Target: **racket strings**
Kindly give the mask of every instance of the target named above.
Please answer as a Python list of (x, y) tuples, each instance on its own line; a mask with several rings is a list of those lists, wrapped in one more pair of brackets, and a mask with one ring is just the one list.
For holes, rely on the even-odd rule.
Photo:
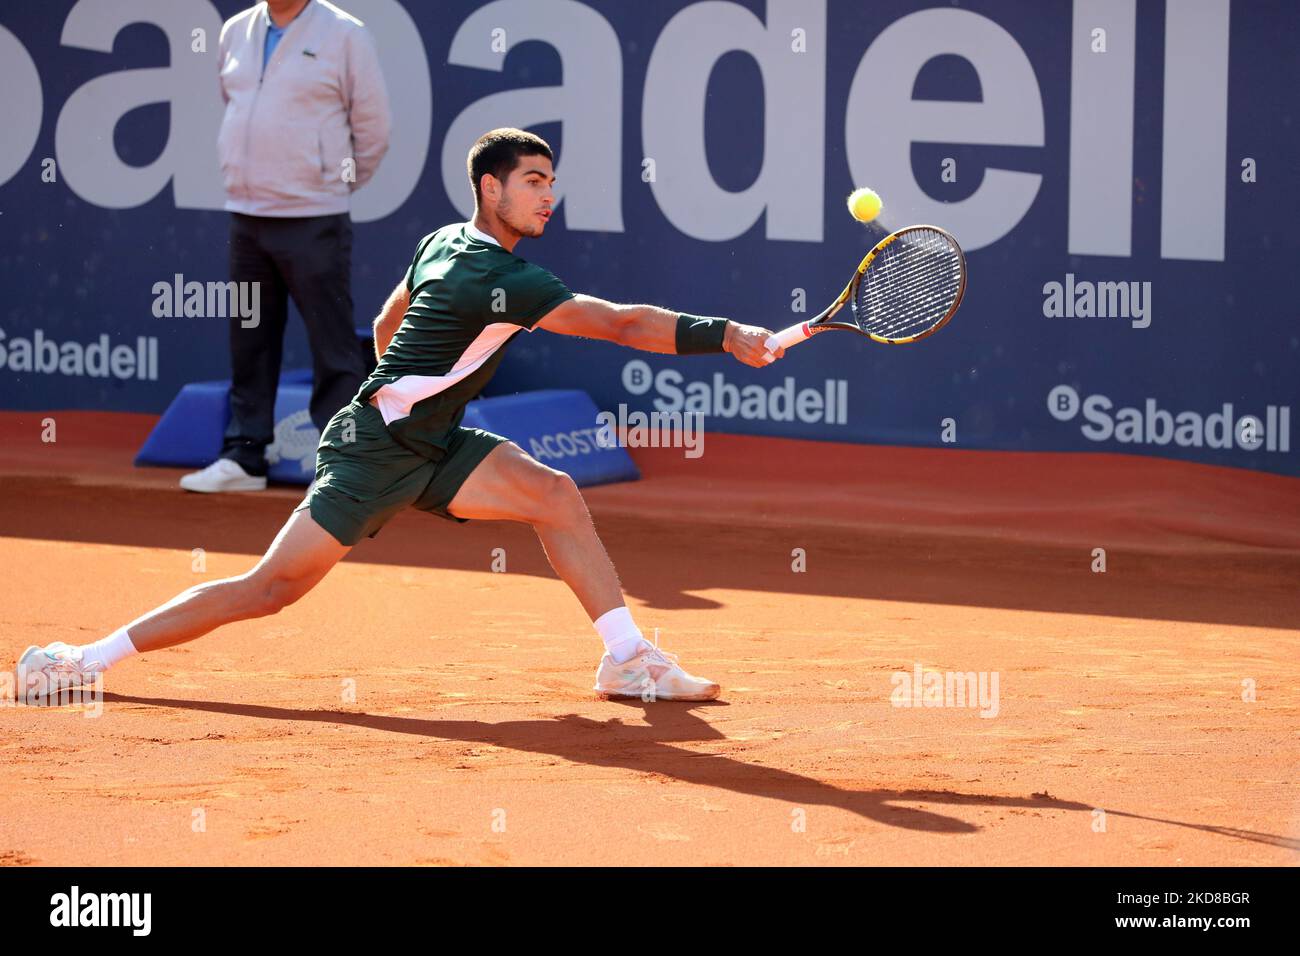
[(859, 304), (864, 307), (863, 315), (876, 333), (886, 337), (904, 337), (931, 327), (945, 316), (959, 286), (960, 261), (946, 241), (936, 241), (939, 237), (927, 235), (920, 237), (904, 237), (898, 241), (914, 240), (896, 254), (888, 257), (879, 276), (872, 277), (869, 270), (860, 289)]
[(891, 257), (879, 275), (864, 283), (857, 300), (859, 318), (867, 329), (882, 337), (903, 338), (931, 329), (945, 318), (960, 286), (956, 263), (940, 253)]
[[(882, 285), (887, 284), (890, 297), (883, 295), (879, 288), (867, 289), (865, 300), (869, 307), (879, 307), (887, 304), (893, 299), (913, 302), (913, 312), (922, 313), (931, 305), (945, 300), (945, 294), (950, 287), (940, 280), (951, 270), (950, 264), (944, 261), (936, 261), (923, 266), (918, 265), (910, 266), (907, 270), (889, 269), (886, 275), (881, 275)], [(891, 280), (888, 276), (896, 272), (900, 276)], [(895, 321), (905, 321), (906, 315), (898, 317)]]
[(935, 230), (917, 229), (905, 232), (881, 251), (862, 276), (852, 300), (854, 316), (863, 330), (883, 338), (904, 339), (931, 331), (945, 320), (959, 299), (963, 283), (964, 265), (960, 251), (947, 235)]

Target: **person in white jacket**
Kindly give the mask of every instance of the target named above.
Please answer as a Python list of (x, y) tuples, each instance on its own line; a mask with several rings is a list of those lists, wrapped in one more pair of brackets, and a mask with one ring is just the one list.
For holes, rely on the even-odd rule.
[(325, 0), (266, 0), (226, 21), (219, 42), (219, 81), (225, 109), (217, 143), (230, 220), (230, 279), (238, 283), (258, 283), (258, 314), (252, 318), (233, 317), (230, 326), (231, 369), (230, 418), (219, 459), (208, 467), (180, 479), (183, 489), (202, 492), (262, 490), (266, 487), (266, 449), (273, 439), (273, 414), (290, 296), (305, 322), (314, 364), (310, 416), (319, 430), (354, 396), (366, 374), (364, 351), (352, 324), (350, 195), (372, 179), (389, 145), (391, 122), (388, 99), (374, 42), (362, 22)]

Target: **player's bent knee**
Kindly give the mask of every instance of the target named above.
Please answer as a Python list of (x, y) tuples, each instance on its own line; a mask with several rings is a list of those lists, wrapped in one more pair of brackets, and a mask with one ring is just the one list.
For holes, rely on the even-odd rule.
[(261, 617), (273, 615), (295, 602), (310, 590), (310, 584), (299, 578), (283, 576), (268, 576), (250, 580), (250, 586), (246, 599), (246, 607), (250, 617)]
[(533, 524), (565, 526), (585, 520), (587, 513), (585, 503), (574, 480), (566, 473), (548, 469), (549, 474), (534, 485), (535, 509)]

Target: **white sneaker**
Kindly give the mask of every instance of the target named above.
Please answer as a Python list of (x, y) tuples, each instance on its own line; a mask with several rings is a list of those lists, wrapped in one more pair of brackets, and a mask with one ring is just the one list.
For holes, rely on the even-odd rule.
[(64, 642), (54, 642), (43, 648), (35, 645), (28, 647), (17, 662), (16, 672), (19, 699), (35, 700), (58, 695), (63, 691), (93, 684), (104, 669), (99, 661), (84, 662), (80, 650)]
[(608, 653), (603, 656), (598, 669), (594, 690), (602, 697), (637, 697), (648, 703), (657, 700), (688, 701), (705, 701), (717, 698), (720, 692), (719, 684), (688, 674), (678, 665), (676, 656), (646, 644), (646, 648), (641, 654), (622, 664), (616, 664)]
[(185, 475), (180, 480), (180, 486), (185, 490), (204, 493), (211, 493), (266, 490), (267, 484), (266, 476), (251, 476), (236, 462), (230, 459), (220, 458), (203, 470)]

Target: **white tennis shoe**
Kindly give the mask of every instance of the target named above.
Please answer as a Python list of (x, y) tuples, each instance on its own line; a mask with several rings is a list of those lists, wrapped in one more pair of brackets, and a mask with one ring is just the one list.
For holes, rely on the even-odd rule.
[(691, 675), (683, 670), (677, 662), (677, 656), (647, 644), (641, 654), (622, 664), (615, 663), (608, 653), (603, 655), (598, 670), (594, 689), (602, 698), (621, 697), (640, 698), (647, 703), (657, 700), (684, 701), (704, 701), (716, 699), (721, 691), (717, 683)]
[(180, 479), (180, 486), (189, 492), (212, 493), (265, 490), (267, 486), (266, 476), (254, 476), (249, 474), (235, 461), (223, 458), (219, 459), (200, 471), (187, 474)]
[(98, 676), (105, 671), (100, 661), (83, 662), (81, 650), (63, 642), (55, 642), (43, 647), (34, 645), (27, 648), (18, 660), (16, 671), (18, 698), (28, 700), (35, 700), (57, 695), (64, 691), (94, 684)]

